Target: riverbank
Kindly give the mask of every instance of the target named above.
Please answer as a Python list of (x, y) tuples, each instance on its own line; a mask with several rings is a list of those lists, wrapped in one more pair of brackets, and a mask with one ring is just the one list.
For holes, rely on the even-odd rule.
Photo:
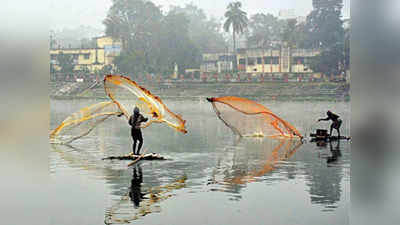
[[(290, 100), (312, 100), (335, 101), (350, 101), (349, 91), (350, 87), (349, 84), (343, 83), (321, 82), (322, 83), (296, 82), (280, 82), (248, 83), (244, 82), (236, 83), (223, 83), (212, 82), (208, 83), (196, 82), (172, 82), (168, 83), (141, 83), (142, 86), (149, 90), (155, 95), (165, 98), (197, 98), (215, 96), (237, 96), (255, 99)], [(77, 83), (67, 83), (63, 84), (52, 82), (50, 84), (50, 97), (59, 99), (66, 98), (102, 98), (107, 99), (102, 82), (97, 84)], [(67, 90), (72, 90), (62, 92), (59, 90)]]

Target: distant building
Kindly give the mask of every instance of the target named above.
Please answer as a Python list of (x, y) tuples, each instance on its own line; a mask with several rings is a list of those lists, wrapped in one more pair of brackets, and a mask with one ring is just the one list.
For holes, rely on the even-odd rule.
[(282, 20), (289, 19), (295, 19), (296, 17), (295, 10), (293, 9), (282, 9), (284, 10), (280, 10), (278, 16), (279, 19), (284, 19)]
[(306, 21), (306, 16), (297, 16), (294, 9), (284, 9), (279, 11), (278, 18), (282, 20), (292, 19), (296, 19), (297, 23), (305, 23)]
[(233, 70), (234, 60), (234, 55), (229, 53), (217, 53), (215, 54), (203, 54), (202, 59), (202, 63), (200, 67), (200, 71), (203, 72), (215, 72), (219, 73)]
[(240, 49), (237, 56), (238, 66), (238, 70), (243, 72), (256, 74), (267, 73), (312, 73), (311, 69), (310, 69), (308, 64), (311, 58), (319, 54), (319, 51), (314, 50), (310, 49), (292, 49), (288, 47), (283, 47), (279, 49)]
[[(260, 49), (262, 48), (248, 49), (244, 48), (238, 49), (237, 58), (237, 67), (239, 72), (241, 72), (255, 75), (260, 74), (273, 74), (294, 73), (292, 74), (300, 73), (302, 74), (313, 73), (309, 66), (311, 58), (319, 54), (319, 50), (305, 49), (292, 49), (288, 47), (283, 47), (279, 49)], [(200, 68), (201, 72), (217, 72), (232, 71), (233, 69), (234, 56), (231, 54), (220, 54), (203, 54), (203, 60)]]
[(111, 37), (107, 36), (95, 37), (96, 43), (96, 47), (92, 48), (63, 48), (59, 47), (50, 49), (50, 63), (53, 67), (55, 71), (59, 71), (61, 69), (57, 60), (57, 56), (62, 53), (62, 54), (71, 55), (73, 59), (74, 67), (74, 71), (81, 71), (87, 69), (91, 72), (95, 72), (95, 71), (100, 70), (105, 66), (109, 66), (113, 67), (113, 61), (114, 57), (120, 54), (121, 48), (121, 43), (112, 39)]

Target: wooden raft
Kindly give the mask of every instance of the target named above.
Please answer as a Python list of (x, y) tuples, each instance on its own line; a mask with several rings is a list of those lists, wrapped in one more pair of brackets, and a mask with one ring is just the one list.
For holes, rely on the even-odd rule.
[(104, 160), (135, 160), (139, 158), (139, 157), (143, 157), (139, 160), (166, 160), (168, 159), (164, 157), (159, 154), (155, 153), (146, 153), (148, 154), (140, 155), (134, 155), (132, 154), (120, 156), (112, 156), (101, 159)]

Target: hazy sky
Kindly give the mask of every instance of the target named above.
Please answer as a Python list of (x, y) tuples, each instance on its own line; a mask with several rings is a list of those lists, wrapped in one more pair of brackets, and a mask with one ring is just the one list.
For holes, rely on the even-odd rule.
[[(112, 2), (111, 0), (52, 0), (50, 5), (52, 13), (50, 23), (51, 28), (59, 29), (65, 27), (76, 27), (82, 25), (88, 25), (103, 29), (102, 21), (106, 16), (108, 10)], [(243, 8), (250, 15), (257, 13), (271, 13), (277, 16), (280, 9), (294, 9), (297, 16), (306, 16), (312, 9), (312, 0), (242, 0)], [(176, 5), (183, 6), (189, 3), (193, 3), (204, 10), (206, 14), (218, 18), (222, 18), (227, 5), (227, 4), (233, 0), (152, 0), (157, 5), (162, 6), (162, 9), (167, 10), (170, 5)], [(345, 0), (345, 2), (349, 2), (351, 0)]]

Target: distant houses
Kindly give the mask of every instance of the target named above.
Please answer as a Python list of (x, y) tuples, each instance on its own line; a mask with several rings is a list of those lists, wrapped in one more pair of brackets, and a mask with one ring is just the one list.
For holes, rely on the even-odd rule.
[[(283, 48), (265, 49), (258, 48), (246, 49), (244, 48), (238, 49), (236, 59), (238, 72), (244, 74), (255, 76), (267, 75), (282, 75), (284, 74), (319, 75), (316, 73), (310, 69), (309, 64), (311, 58), (319, 54), (319, 50), (307, 49), (292, 49), (288, 47), (281, 47)], [(216, 73), (233, 72), (234, 55), (227, 53), (218, 53), (216, 54), (203, 54), (203, 59), (200, 68), (200, 73)]]
[(112, 39), (111, 37), (107, 36), (102, 36), (100, 37), (96, 37), (95, 40), (96, 46), (92, 47), (84, 48), (86, 47), (78, 48), (67, 48), (57, 47), (50, 49), (50, 64), (54, 72), (57, 72), (61, 70), (60, 65), (57, 59), (59, 54), (63, 54), (71, 56), (73, 60), (73, 71), (83, 71), (87, 70), (87, 72), (93, 73), (101, 70), (105, 67), (113, 67), (113, 61), (114, 57), (120, 54), (121, 48), (121, 43)]
[[(247, 79), (259, 79), (264, 80), (264, 78), (295, 79), (309, 79), (307, 80), (319, 79), (323, 77), (318, 71), (312, 71), (309, 65), (311, 58), (319, 54), (321, 51), (314, 49), (299, 49), (287, 47), (279, 47), (270, 49), (252, 48), (238, 48), (236, 58), (233, 53), (210, 53), (202, 54), (202, 60), (199, 68), (193, 68), (185, 70), (186, 75), (181, 74), (169, 77), (175, 79), (180, 79), (185, 78), (191, 80), (206, 80), (210, 78), (217, 80), (221, 76), (226, 80), (231, 80), (231, 78), (238, 80), (243, 79), (240, 74), (247, 76)], [(86, 48), (68, 48), (58, 47), (50, 49), (50, 64), (53, 75), (57, 80), (61, 77), (74, 79), (77, 77), (76, 73), (81, 73), (80, 77), (84, 76), (82, 73), (93, 75), (98, 72), (102, 73), (115, 69), (113, 62), (115, 56), (119, 55), (121, 51), (121, 43), (108, 36), (95, 37), (95, 46)], [(73, 60), (73, 71), (66, 74), (61, 73), (61, 67), (57, 59), (60, 54), (70, 55)], [(349, 76), (349, 73), (337, 75), (342, 79)], [(237, 68), (238, 78), (233, 77), (234, 69)], [(102, 76), (100, 74), (95, 76)]]

